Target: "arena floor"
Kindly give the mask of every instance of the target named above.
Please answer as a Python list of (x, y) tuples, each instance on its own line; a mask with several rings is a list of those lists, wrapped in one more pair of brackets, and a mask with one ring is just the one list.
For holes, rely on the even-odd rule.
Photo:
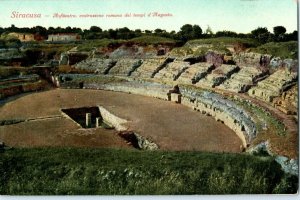
[(9, 146), (22, 147), (53, 146), (98, 147), (127, 148), (132, 148), (122, 138), (118, 136), (116, 131), (99, 128), (95, 129), (84, 129), (79, 127), (71, 120), (63, 116), (60, 108), (69, 108), (101, 105), (114, 114), (129, 121), (127, 125), (130, 129), (151, 140), (157, 144), (161, 150), (189, 151), (193, 150), (198, 151), (225, 152), (240, 152), (240, 148), (241, 142), (234, 132), (223, 124), (214, 120), (213, 118), (204, 115), (180, 104), (143, 96), (116, 92), (97, 90), (54, 89), (47, 91), (25, 95), (8, 102), (0, 107), (0, 120), (19, 119), (32, 119), (29, 121), (11, 125), (0, 126), (0, 140)]

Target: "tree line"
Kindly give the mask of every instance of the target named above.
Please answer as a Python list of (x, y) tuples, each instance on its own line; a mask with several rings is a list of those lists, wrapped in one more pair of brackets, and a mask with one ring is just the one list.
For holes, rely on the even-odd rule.
[(298, 40), (298, 33), (296, 30), (291, 33), (286, 33), (286, 28), (283, 26), (275, 26), (271, 32), (265, 27), (259, 27), (253, 30), (249, 34), (238, 33), (231, 31), (224, 30), (214, 33), (208, 25), (207, 29), (204, 32), (199, 25), (184, 24), (178, 32), (174, 31), (169, 32), (163, 29), (158, 28), (154, 30), (143, 30), (139, 29), (131, 30), (127, 27), (114, 29), (103, 30), (97, 26), (92, 26), (88, 29), (83, 29), (69, 26), (65, 28), (59, 27), (52, 27), (46, 28), (41, 26), (37, 26), (30, 28), (19, 28), (13, 25), (10, 27), (4, 28), (0, 27), (0, 34), (12, 32), (37, 34), (46, 38), (49, 34), (68, 33), (75, 33), (81, 35), (83, 39), (89, 40), (94, 39), (101, 39), (105, 38), (112, 39), (122, 39), (126, 40), (145, 35), (149, 35), (170, 38), (181, 41), (185, 42), (189, 40), (196, 39), (206, 38), (225, 37), (248, 38), (256, 39), (263, 44), (269, 42), (282, 42), (287, 41)]

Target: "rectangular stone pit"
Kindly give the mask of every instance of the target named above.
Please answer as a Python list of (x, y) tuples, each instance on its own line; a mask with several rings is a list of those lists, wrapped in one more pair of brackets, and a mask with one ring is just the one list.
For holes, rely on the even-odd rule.
[(98, 120), (98, 127), (99, 125), (99, 119), (101, 120), (100, 125), (102, 122), (102, 117), (101, 115), (98, 107), (83, 107), (79, 108), (72, 108), (62, 109), (61, 111), (74, 121), (83, 128), (95, 128), (96, 126), (96, 119), (99, 118)]

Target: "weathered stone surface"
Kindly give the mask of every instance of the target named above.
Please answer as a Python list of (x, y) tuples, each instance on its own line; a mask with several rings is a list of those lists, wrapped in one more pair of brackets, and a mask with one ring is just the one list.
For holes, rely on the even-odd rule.
[(221, 66), (223, 64), (224, 54), (219, 53), (212, 51), (210, 51), (205, 55), (206, 61), (207, 62), (217, 67)]
[(224, 64), (212, 71), (212, 73), (207, 75), (206, 77), (202, 79), (197, 83), (196, 82), (196, 86), (203, 87), (209, 87), (209, 88), (217, 86), (224, 82), (227, 79), (234, 73), (236, 73), (239, 69), (239, 67), (235, 65), (228, 65)]
[(181, 103), (181, 94), (173, 93), (171, 93), (171, 101), (175, 102), (176, 103)]
[(125, 58), (138, 59), (143, 59), (156, 57), (157, 54), (159, 49), (163, 49), (167, 51), (168, 51), (168, 48), (162, 48), (164, 47), (158, 48), (158, 49), (150, 45), (146, 47), (141, 46), (137, 45), (124, 45), (116, 49), (112, 52), (110, 53), (109, 58), (114, 59), (121, 59)]
[(124, 76), (130, 76), (132, 72), (133, 72), (139, 67), (140, 67), (143, 61), (139, 59), (121, 59), (117, 61), (116, 65), (109, 70), (109, 74), (113, 75)]
[(159, 149), (158, 145), (153, 142), (152, 142), (149, 140), (136, 133), (134, 133), (135, 136), (138, 142), (138, 145), (140, 149), (145, 150), (157, 150)]
[(298, 61), (297, 60), (289, 59), (284, 59), (284, 60), (279, 57), (275, 57), (271, 59), (270, 64), (271, 67), (276, 69), (280, 67), (284, 67), (290, 70), (294, 70), (296, 71), (298, 65)]
[(270, 62), (270, 66), (273, 68), (277, 68), (281, 66), (282, 66), (282, 61), (280, 57), (276, 57), (272, 58)]
[(283, 171), (286, 173), (294, 175), (299, 176), (299, 169), (298, 160), (293, 159), (289, 160), (287, 157), (283, 156), (277, 156), (275, 159), (277, 163), (279, 163), (281, 166)]
[(142, 65), (134, 71), (131, 75), (132, 77), (145, 78), (151, 78), (152, 74), (164, 63), (166, 59), (164, 58), (154, 58), (150, 59), (144, 59)]
[(282, 93), (280, 96), (273, 99), (274, 106), (278, 109), (287, 114), (295, 115), (298, 111), (298, 85), (294, 86), (290, 89)]
[(243, 67), (239, 72), (232, 75), (232, 76), (219, 86), (217, 87), (220, 89), (226, 90), (238, 93), (241, 92), (245, 92), (249, 90), (253, 85), (253, 84), (257, 82), (257, 80), (262, 78), (265, 77), (266, 77), (266, 72), (264, 72), (258, 68), (254, 67)]
[(214, 69), (214, 66), (208, 63), (197, 63), (190, 66), (190, 67), (183, 72), (177, 80), (179, 83), (188, 84), (194, 84), (204, 77)]
[(233, 55), (233, 59), (238, 66), (262, 66), (267, 67), (270, 63), (272, 56), (267, 54), (263, 55), (258, 53), (250, 52), (240, 52), (242, 53), (235, 54)]
[(282, 69), (277, 71), (264, 80), (258, 83), (256, 87), (251, 88), (248, 92), (249, 95), (253, 97), (261, 99), (267, 102), (272, 102), (274, 98), (279, 96), (284, 91), (288, 88), (295, 84), (297, 79), (297, 74), (286, 69)]
[(110, 112), (105, 108), (101, 106), (99, 106), (99, 110), (101, 114), (101, 116), (104, 122), (110, 125), (116, 129), (118, 131), (124, 131), (128, 129), (124, 124), (128, 121), (127, 120), (120, 118), (116, 116)]
[(177, 80), (177, 79), (184, 71), (190, 67), (189, 63), (187, 62), (178, 61), (174, 60), (176, 61), (169, 63), (154, 76), (154, 78), (167, 81), (173, 81)]
[(85, 70), (87, 71), (96, 73), (101, 74), (107, 74), (110, 69), (116, 64), (116, 61), (111, 59), (93, 58), (89, 59), (88, 59), (74, 65), (75, 68)]
[(269, 141), (264, 141), (266, 142), (262, 142), (252, 147), (251, 147), (246, 151), (249, 153), (253, 155), (268, 155), (273, 156), (273, 154), (270, 149), (270, 146)]

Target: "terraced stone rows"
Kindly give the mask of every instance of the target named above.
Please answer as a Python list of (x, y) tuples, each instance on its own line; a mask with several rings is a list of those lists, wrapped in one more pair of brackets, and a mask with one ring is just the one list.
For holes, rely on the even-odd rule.
[(122, 59), (117, 62), (115, 66), (114, 66), (109, 70), (108, 74), (112, 75), (125, 76), (130, 76), (132, 72), (142, 64), (142, 60), (138, 59)]
[(176, 61), (169, 63), (154, 76), (154, 78), (162, 80), (171, 81), (175, 81), (184, 71), (190, 67), (190, 65), (188, 62), (178, 61), (174, 60)]
[(212, 73), (207, 75), (206, 77), (202, 79), (197, 83), (196, 82), (196, 86), (203, 87), (207, 87), (212, 88), (221, 84), (222, 83), (234, 73), (236, 73), (239, 69), (239, 67), (234, 65), (230, 65), (224, 64), (212, 71)]
[(190, 67), (185, 70), (180, 76), (177, 80), (179, 83), (188, 84), (194, 84), (203, 78), (214, 69), (214, 66), (208, 63), (195, 63), (197, 64), (190, 65)]
[(249, 95), (256, 98), (261, 99), (267, 102), (272, 102), (274, 98), (280, 96), (282, 92), (286, 90), (289, 87), (295, 84), (296, 84), (297, 75), (295, 72), (291, 72), (288, 70), (278, 70), (270, 76), (264, 80), (258, 83), (256, 87), (251, 88), (248, 92)]
[(92, 59), (88, 59), (76, 64), (74, 67), (78, 69), (80, 69), (97, 73), (102, 74), (107, 74), (110, 69), (117, 63), (117, 61), (110, 59), (94, 58), (90, 58)]
[(153, 59), (144, 59), (142, 65), (134, 71), (131, 75), (132, 77), (147, 78), (151, 78), (153, 73), (164, 63), (166, 59), (165, 58), (155, 59), (151, 58)]
[(282, 93), (280, 96), (273, 99), (273, 103), (276, 108), (287, 114), (292, 114), (292, 115), (297, 113), (298, 101), (298, 88), (297, 86), (293, 86), (292, 88)]
[(257, 82), (259, 78), (263, 78), (263, 76), (266, 76), (266, 73), (259, 69), (255, 67), (243, 67), (238, 73), (232, 74), (232, 76), (228, 79), (223, 82), (218, 88), (238, 93), (243, 92), (243, 93), (249, 90), (251, 86), (252, 86)]

